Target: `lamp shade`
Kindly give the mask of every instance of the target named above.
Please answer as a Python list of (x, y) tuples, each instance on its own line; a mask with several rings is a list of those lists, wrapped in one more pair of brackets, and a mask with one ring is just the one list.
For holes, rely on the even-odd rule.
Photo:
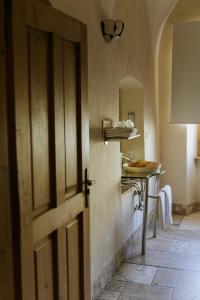
[(172, 60), (172, 86), (171, 109), (171, 123), (182, 123), (191, 124), (200, 123), (200, 22), (187, 22), (185, 23), (178, 23), (174, 25), (173, 39)]

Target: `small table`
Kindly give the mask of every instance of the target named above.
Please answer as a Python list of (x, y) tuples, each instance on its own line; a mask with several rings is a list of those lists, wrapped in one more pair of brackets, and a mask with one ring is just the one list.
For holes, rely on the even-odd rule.
[(148, 205), (148, 200), (149, 194), (148, 196), (149, 188), (149, 179), (154, 176), (159, 176), (165, 172), (165, 171), (158, 170), (151, 172), (140, 173), (138, 172), (132, 173), (134, 172), (128, 172), (123, 170), (122, 174), (121, 179), (127, 179), (132, 180), (134, 179), (140, 182), (141, 183), (141, 187), (142, 197), (144, 203), (143, 216), (143, 220), (142, 239), (142, 255), (144, 255), (146, 250), (146, 239), (147, 225)]

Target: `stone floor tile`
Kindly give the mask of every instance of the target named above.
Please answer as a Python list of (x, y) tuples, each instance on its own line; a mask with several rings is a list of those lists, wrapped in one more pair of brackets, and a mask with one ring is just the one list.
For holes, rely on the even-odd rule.
[(163, 230), (161, 231), (162, 230), (158, 230), (157, 238), (166, 239), (172, 239), (172, 240), (176, 239), (176, 237), (177, 231), (173, 228), (174, 229), (170, 228), (167, 228)]
[(191, 230), (182, 230), (184, 229), (180, 230), (174, 231), (175, 236), (175, 240), (184, 240), (199, 241), (200, 243), (200, 231), (198, 231), (196, 230), (191, 232)]
[(129, 257), (134, 256), (141, 255), (142, 248), (141, 241), (138, 241), (137, 243), (130, 245), (129, 246), (126, 252), (126, 256)]
[(138, 264), (153, 266), (170, 268), (181, 269), (197, 271), (200, 271), (200, 256), (187, 254), (157, 251), (154, 251), (150, 250), (143, 256), (138, 256), (127, 259), (127, 262)]
[(174, 227), (169, 227), (165, 229), (162, 231), (158, 231), (158, 236), (157, 238), (171, 239), (176, 240), (188, 240), (197, 241), (197, 239), (200, 243), (200, 231), (198, 231), (196, 230), (191, 232), (191, 230), (180, 230), (180, 229), (173, 226)]
[(151, 284), (155, 276), (157, 269), (156, 267), (147, 266), (132, 264), (124, 263), (117, 272), (113, 278), (113, 279), (118, 280), (125, 281), (129, 281), (137, 283), (146, 284)]
[(165, 251), (170, 251), (174, 243), (174, 240), (170, 239), (156, 238), (148, 238), (147, 241), (146, 245), (146, 249), (152, 250)]
[(179, 227), (182, 231), (182, 229), (185, 230), (199, 230), (200, 228), (200, 218), (192, 217), (190, 217), (186, 218), (188, 217), (184, 218), (182, 222)]
[(152, 285), (157, 286), (174, 287), (176, 283), (179, 271), (175, 269), (163, 268), (159, 268), (153, 281)]
[[(98, 300), (184, 300), (200, 300), (200, 230), (194, 229), (196, 224), (200, 227), (200, 212), (184, 217), (185, 218), (175, 216), (173, 225), (167, 227), (163, 230), (158, 232), (158, 237), (155, 239), (152, 238), (152, 229), (147, 232), (147, 246), (146, 255), (141, 256), (141, 237), (138, 238), (137, 242), (131, 244), (127, 252), (127, 257), (132, 256), (128, 258), (108, 285), (98, 298)], [(180, 229), (181, 225), (183, 229)]]
[(192, 255), (200, 255), (200, 242), (192, 241), (191, 240), (189, 241), (183, 240), (185, 241), (176, 240), (178, 241), (174, 241), (174, 243), (171, 249), (171, 252), (180, 253), (184, 253)]
[(105, 289), (108, 290), (122, 292), (124, 290), (126, 283), (125, 281), (111, 280), (113, 281), (111, 281), (107, 284)]
[[(147, 238), (146, 245), (146, 250), (148, 253), (148, 250), (168, 251), (170, 252), (173, 247), (174, 243), (175, 240), (161, 237), (153, 238), (152, 236), (148, 236)], [(137, 241), (137, 243), (131, 246), (128, 250), (127, 255), (128, 257), (141, 255), (141, 241)]]
[(175, 300), (200, 300), (200, 272), (189, 271), (181, 270), (179, 274), (175, 288), (172, 299)]
[(119, 300), (141, 300), (141, 298), (134, 295), (135, 296), (125, 295), (122, 294), (118, 299)]
[(118, 300), (119, 297), (121, 293), (116, 291), (105, 290), (98, 296), (97, 300)]
[(131, 283), (127, 283), (127, 285), (124, 291), (119, 298), (119, 300), (166, 300), (170, 300), (172, 296), (173, 290), (172, 288), (164, 287), (160, 287), (144, 285), (137, 284)]

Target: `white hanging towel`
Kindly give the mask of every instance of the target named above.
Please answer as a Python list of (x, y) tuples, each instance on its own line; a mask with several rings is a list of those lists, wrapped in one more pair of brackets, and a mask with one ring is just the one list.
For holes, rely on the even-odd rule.
[(164, 229), (165, 227), (165, 197), (166, 197), (164, 192), (162, 191), (159, 192), (158, 207), (158, 226), (160, 229)]
[(169, 225), (173, 223), (172, 214), (172, 195), (171, 186), (169, 185), (165, 185), (165, 186), (161, 188), (160, 192), (163, 192), (165, 195), (165, 210), (164, 214), (165, 224), (168, 225)]

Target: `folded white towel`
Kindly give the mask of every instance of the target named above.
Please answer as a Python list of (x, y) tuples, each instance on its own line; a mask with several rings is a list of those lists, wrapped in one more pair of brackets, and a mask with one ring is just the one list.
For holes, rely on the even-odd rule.
[(169, 185), (165, 185), (165, 186), (161, 188), (160, 192), (163, 192), (165, 195), (165, 224), (169, 225), (173, 223), (172, 216), (172, 195), (171, 186)]

